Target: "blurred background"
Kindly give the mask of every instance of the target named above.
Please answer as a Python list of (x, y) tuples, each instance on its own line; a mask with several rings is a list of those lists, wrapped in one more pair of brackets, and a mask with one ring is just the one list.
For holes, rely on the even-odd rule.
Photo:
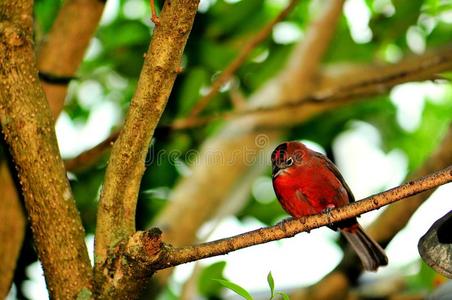
[[(452, 44), (452, 0), (346, 0), (332, 23), (315, 28), (323, 18), (335, 18), (328, 14), (328, 0), (299, 1), (286, 17), (276, 23), (268, 36), (251, 51), (235, 73), (195, 118), (218, 116), (201, 126), (171, 127), (175, 120), (187, 120), (199, 100), (208, 93), (213, 82), (251, 39), (289, 4), (289, 0), (202, 0), (182, 61), (183, 72), (178, 75), (166, 109), (149, 149), (137, 210), (137, 229), (160, 226), (172, 245), (182, 245), (226, 237), (261, 227), (273, 225), (287, 217), (277, 202), (271, 183), (270, 153), (277, 144), (285, 140), (301, 140), (314, 149), (327, 155), (337, 164), (358, 200), (400, 184), (438, 157), (437, 153), (452, 153), (452, 143), (443, 141), (451, 136), (449, 124), (452, 118), (452, 57), (447, 50)], [(61, 153), (69, 161), (104, 141), (120, 129), (135, 89), (143, 61), (154, 27), (150, 19), (149, 2), (140, 0), (108, 0), (98, 27), (75, 77), (70, 81), (64, 107), (55, 124)], [(163, 287), (159, 299), (228, 299), (234, 296), (212, 278), (226, 279), (242, 286), (257, 299), (268, 299), (267, 273), (271, 272), (278, 290), (287, 292), (293, 300), (302, 288), (316, 283), (339, 265), (344, 255), (338, 233), (322, 228), (292, 238), (248, 248), (226, 255), (180, 266), (171, 272), (159, 272), (157, 277)], [(359, 295), (379, 291), (391, 295), (426, 296), (447, 280), (421, 262), (416, 244), (433, 222), (451, 210), (452, 185), (448, 184), (427, 195), (404, 217), (408, 223), (392, 239), (385, 236), (389, 265), (376, 273), (366, 273), (351, 280), (365, 289)], [(92, 250), (97, 202), (108, 158), (108, 148), (88, 163), (79, 161), (68, 173), (87, 234), (86, 241)], [(28, 228), (8, 299), (44, 299), (48, 298), (42, 271), (33, 249), (31, 233)], [(63, 2), (54, 0), (36, 0), (35, 5), (35, 37), (38, 46), (49, 32)], [(298, 82), (304, 91), (286, 92), (298, 86), (283, 78), (294, 64), (307, 71), (311, 56), (316, 68)], [(275, 115), (247, 114), (247, 110), (304, 100), (306, 104)], [(302, 63), (290, 63), (300, 45), (308, 45), (321, 34), (330, 35), (325, 46), (306, 48)], [(360, 216), (361, 225), (369, 225), (376, 221), (385, 208)], [(439, 168), (451, 164), (450, 155), (448, 159), (432, 163)], [(227, 118), (224, 112), (241, 111), (243, 116)], [(276, 94), (288, 93), (284, 96), (272, 98), (271, 85), (278, 87)], [(432, 61), (442, 66), (428, 69)], [(362, 87), (370, 89), (360, 93)]]

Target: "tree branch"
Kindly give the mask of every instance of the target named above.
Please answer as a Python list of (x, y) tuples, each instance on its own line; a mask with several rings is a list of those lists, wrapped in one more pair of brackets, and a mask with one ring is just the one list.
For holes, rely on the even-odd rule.
[(43, 266), (47, 284), (52, 298), (63, 299), (75, 299), (81, 290), (91, 289), (91, 268), (84, 240), (84, 231), (73, 198), (62, 160), (59, 153), (53, 126), (53, 119), (43, 91), (39, 83), (32, 40), (32, 1), (23, 0), (14, 2), (0, 1), (0, 117), (3, 133), (18, 171), (18, 175), (30, 221), (38, 254)]
[(119, 136), (119, 131), (114, 132), (108, 137), (103, 141), (98, 144), (92, 148), (85, 151), (73, 158), (66, 160), (65, 161), (66, 170), (72, 172), (79, 172), (85, 170), (90, 167), (94, 164), (99, 161), (100, 157), (102, 157), (111, 147)]
[[(388, 244), (400, 230), (405, 227), (411, 217), (415, 212), (435, 190), (431, 190), (422, 194), (418, 195), (411, 201), (398, 203), (390, 207), (384, 211), (378, 217), (369, 227), (367, 230), (377, 241)], [(434, 171), (452, 164), (452, 122), (449, 126), (448, 130), (437, 150), (432, 154), (430, 158), (425, 161), (423, 165), (410, 176), (410, 178), (414, 178), (426, 175)]]
[(291, 2), (272, 20), (267, 24), (245, 44), (239, 53), (229, 65), (224, 70), (212, 84), (208, 93), (199, 100), (193, 108), (190, 114), (190, 117), (194, 117), (203, 111), (213, 97), (215, 97), (220, 89), (233, 75), (244, 62), (255, 47), (266, 39), (268, 35), (272, 32), (274, 25), (283, 20), (292, 10), (298, 4), (299, 0), (291, 0)]
[[(96, 27), (104, 5), (104, 1), (89, 0), (89, 1), (69, 0), (64, 2), (62, 7), (49, 35), (45, 38), (40, 50), (38, 59), (39, 69), (44, 71), (39, 72), (40, 79), (55, 118), (55, 120), (63, 106), (68, 83), (75, 71), (82, 59), (83, 54)], [(0, 171), (3, 175), (0, 181), (0, 186), (3, 201), (0, 201), (0, 219), (5, 221), (0, 226), (0, 231), (6, 234), (0, 234), (0, 265), (4, 266), (0, 275), (0, 298), (6, 297), (10, 287), (16, 262), (21, 246), (26, 222), (15, 186), (12, 181), (10, 171), (3, 162), (0, 167)], [(66, 79), (62, 82), (57, 82), (48, 76), (43, 75), (48, 74), (58, 74), (60, 79)], [(2, 240), (3, 235), (6, 239)]]
[(0, 225), (0, 298), (5, 299), (8, 294), (16, 265), (16, 263), (23, 240), (25, 231), (25, 217), (20, 203), (18, 200), (18, 196), (15, 185), (8, 168), (6, 161), (2, 161), (0, 164), (0, 175), (1, 199), (0, 220), (2, 220), (2, 225)]
[(142, 288), (148, 277), (144, 276), (138, 281), (128, 281), (129, 277), (119, 273), (111, 276), (107, 273), (114, 273), (115, 266), (108, 265), (108, 254), (121, 240), (126, 239), (135, 232), (135, 214), (137, 197), (141, 180), (145, 167), (145, 157), (156, 126), (165, 107), (180, 65), (181, 57), (197, 11), (199, 0), (182, 0), (178, 1), (166, 1), (160, 15), (160, 24), (155, 29), (138, 83), (136, 92), (133, 98), (122, 130), (113, 147), (100, 199), (97, 221), (95, 250), (96, 258), (95, 275), (101, 297), (120, 299), (129, 292), (134, 294)]
[[(440, 72), (452, 70), (452, 52), (450, 48), (441, 49), (419, 56), (407, 58), (394, 65), (375, 65), (365, 66), (357, 70), (347, 71), (334, 75), (324, 75), (317, 89), (311, 94), (296, 101), (284, 102), (280, 104), (250, 108), (240, 111), (234, 111), (222, 113), (211, 116), (177, 120), (168, 126), (172, 129), (178, 130), (202, 126), (217, 120), (226, 120), (254, 116), (259, 119), (259, 127), (269, 127), (274, 128), (294, 125), (300, 122), (300, 118), (296, 118), (292, 116), (302, 114), (317, 107), (331, 106), (331, 102), (340, 102), (335, 105), (341, 105), (345, 102), (357, 98), (382, 94), (396, 85), (407, 82), (435, 79)], [(343, 78), (348, 82), (344, 83)]]
[(248, 247), (294, 236), (299, 233), (304, 231), (308, 232), (313, 229), (353, 217), (382, 207), (389, 204), (452, 181), (452, 165), (444, 169), (386, 191), (342, 207), (336, 208), (327, 213), (308, 216), (297, 219), (285, 220), (271, 227), (262, 228), (227, 238), (192, 246), (174, 248), (165, 244), (159, 239), (161, 234), (157, 228), (146, 232), (137, 232), (129, 241), (126, 247), (126, 251), (130, 257), (148, 265), (155, 271), (206, 258), (225, 254)]
[[(49, 34), (44, 40), (39, 50), (38, 59), (38, 69), (45, 74), (49, 73), (61, 77), (72, 78), (82, 61), (86, 49), (96, 29), (106, 1), (92, 0), (66, 0), (63, 4)], [(57, 117), (63, 108), (68, 85), (68, 81), (63, 84), (45, 80), (41, 77), (41, 82), (45, 92), (54, 116)]]
[[(353, 253), (347, 251), (336, 269), (325, 277), (320, 281), (311, 287), (300, 289), (292, 294), (291, 298), (299, 300), (306, 299), (320, 299), (329, 298), (333, 295), (342, 294), (346, 294), (349, 288), (362, 272), (361, 268), (357, 267), (359, 260)], [(434, 188), (414, 196), (408, 201), (402, 201), (394, 204), (386, 208), (370, 226), (365, 231), (383, 246), (387, 245), (394, 237), (408, 222), (412, 215), (423, 202), (433, 193)], [(421, 177), (448, 166), (452, 163), (452, 123), (448, 131), (439, 148), (414, 174), (409, 177), (413, 179)], [(344, 280), (337, 280), (340, 278)]]
[[(181, 180), (171, 192), (168, 203), (155, 220), (154, 225), (165, 230), (165, 240), (176, 246), (191, 244), (195, 239), (197, 230), (204, 222), (216, 216), (225, 206), (238, 208), (243, 205), (245, 197), (229, 197), (242, 186), (242, 180), (251, 173), (256, 174), (266, 166), (262, 164), (256, 164), (251, 167), (249, 161), (255, 159), (257, 155), (268, 155), (280, 139), (281, 131), (256, 132), (256, 119), (253, 117), (238, 119), (227, 124), (217, 135), (206, 140), (201, 147), (196, 164), (191, 169), (192, 175)], [(288, 87), (286, 83), (290, 75), (294, 76), (298, 75), (300, 80), (294, 84), (291, 89), (301, 88), (301, 84), (311, 82), (316, 75), (317, 69), (312, 64), (305, 62), (311, 59), (320, 63), (320, 59), (311, 58), (311, 52), (323, 52), (328, 43), (315, 44), (316, 39), (322, 40), (326, 39), (331, 36), (335, 29), (335, 22), (340, 18), (343, 1), (323, 1), (322, 12), (315, 16), (315, 20), (306, 32), (306, 39), (300, 42), (294, 48), (286, 65), (282, 67), (280, 73), (254, 93), (247, 101), (248, 107), (254, 107), (281, 103), (285, 97)], [(222, 161), (211, 163), (211, 154), (222, 152)], [(164, 282), (169, 272), (158, 272), (157, 281)], [(289, 65), (294, 61), (298, 62), (296, 66)], [(311, 35), (315, 35), (317, 39), (307, 37)], [(298, 70), (307, 72), (299, 75)], [(307, 40), (312, 43), (303, 45)], [(307, 93), (309, 88), (303, 88)], [(295, 60), (296, 56), (303, 57)]]
[[(202, 126), (217, 120), (230, 120), (262, 114), (267, 116), (265, 123), (258, 128), (268, 127), (276, 128), (294, 125), (302, 122), (306, 119), (300, 117), (302, 113), (313, 114), (318, 110), (319, 112), (342, 105), (356, 98), (370, 97), (379, 94), (385, 93), (394, 86), (402, 83), (432, 79), (436, 78), (438, 73), (452, 70), (452, 56), (449, 48), (432, 51), (424, 55), (406, 58), (396, 64), (386, 65), (375, 65), (361, 66), (355, 69), (333, 74), (323, 73), (320, 77), (319, 88), (308, 96), (294, 103), (279, 105), (263, 108), (245, 109), (238, 111), (225, 112), (210, 116), (176, 120), (172, 123), (167, 125), (160, 125), (155, 130), (183, 130)], [(115, 140), (117, 136), (116, 131), (107, 139), (73, 159), (67, 160), (66, 165), (69, 171), (75, 171), (89, 167), (99, 159), (110, 146), (111, 142)], [(274, 117), (280, 113), (291, 114), (291, 118)], [(292, 109), (296, 109), (298, 117), (294, 118)]]

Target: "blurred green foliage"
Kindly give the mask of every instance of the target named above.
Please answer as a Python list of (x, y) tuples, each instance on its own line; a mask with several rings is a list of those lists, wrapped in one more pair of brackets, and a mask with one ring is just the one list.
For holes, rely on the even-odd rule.
[[(226, 261), (219, 261), (208, 266), (202, 269), (199, 274), (198, 281), (198, 290), (199, 294), (209, 299), (221, 299), (220, 295), (223, 285), (217, 281), (218, 280), (225, 280), (225, 277), (223, 276), (223, 272), (226, 266)], [(217, 280), (212, 280), (216, 278)]]
[[(168, 124), (173, 120), (187, 115), (218, 74), (237, 54), (245, 42), (258, 32), (260, 28), (278, 14), (286, 1), (266, 0), (249, 0), (235, 1), (214, 0), (203, 2), (202, 10), (197, 15), (193, 29), (185, 50), (183, 65), (185, 71), (178, 76), (161, 124)], [(78, 71), (78, 79), (71, 84), (65, 111), (73, 121), (80, 125), (87, 121), (92, 111), (80, 98), (80, 87), (88, 80), (94, 81), (102, 87), (102, 95), (98, 102), (111, 102), (118, 106), (123, 114), (117, 124), (112, 124), (112, 130), (120, 127), (136, 85), (143, 61), (153, 30), (153, 25), (149, 19), (149, 2), (143, 0), (142, 4), (146, 9), (146, 17), (132, 18), (125, 12), (126, 0), (108, 0), (110, 12), (114, 17), (100, 24), (89, 54)], [(450, 82), (442, 82), (445, 92), (442, 101), (425, 101), (419, 126), (413, 131), (405, 131), (397, 121), (397, 109), (388, 94), (367, 99), (314, 117), (310, 120), (287, 130), (286, 139), (309, 139), (319, 144), (331, 155), (332, 144), (338, 134), (347, 129), (352, 120), (359, 120), (375, 126), (379, 131), (382, 138), (382, 149), (386, 152), (399, 148), (406, 155), (410, 172), (415, 170), (437, 146), (451, 119), (452, 113), (452, 88)], [(350, 33), (350, 21), (343, 16), (339, 23), (330, 48), (325, 56), (325, 64), (364, 64), (389, 61), (384, 53), (390, 48), (403, 55), (409, 55), (413, 52), (407, 41), (407, 31), (414, 27), (420, 32), (427, 49), (450, 45), (452, 34), (452, 23), (450, 19), (451, 2), (436, 0), (363, 0), (370, 14), (368, 26), (372, 33), (372, 39), (366, 43), (356, 43)], [(172, 132), (157, 129), (146, 163), (147, 168), (142, 182), (137, 213), (137, 228), (145, 228), (167, 202), (170, 191), (182, 176), (189, 176), (189, 167), (193, 152), (209, 137), (215, 135), (225, 122), (220, 120), (199, 128)], [(235, 79), (241, 92), (247, 96), (263, 85), (280, 71), (296, 41), (285, 44), (279, 43), (271, 36), (259, 45), (238, 71)], [(74, 176), (71, 183), (87, 232), (94, 232), (97, 200), (105, 169), (105, 159), (90, 169)], [(237, 216), (241, 219), (251, 217), (269, 225), (285, 215), (275, 198), (270, 202), (259, 202), (251, 194), (248, 203)], [(50, 29), (62, 2), (57, 0), (36, 0), (35, 4), (36, 36), (38, 40)], [(206, 298), (217, 297), (220, 285), (211, 281), (213, 277), (221, 279), (226, 263), (220, 262), (202, 270), (197, 289)], [(285, 19), (302, 33), (305, 33), (317, 7), (310, 1), (300, 1), (300, 5)], [(203, 114), (208, 115), (231, 110), (229, 90), (225, 88), (211, 102)], [(168, 290), (168, 295), (178, 297)], [(450, 14), (446, 23), (446, 13)]]
[[(423, 292), (424, 293), (433, 291), (438, 285), (438, 281), (443, 281), (446, 279), (437, 273), (422, 260), (417, 261), (419, 262), (415, 262), (419, 268), (419, 272), (413, 275), (407, 276), (407, 283), (409, 287), (410, 292), (415, 293)], [(409, 268), (410, 266), (406, 266)]]

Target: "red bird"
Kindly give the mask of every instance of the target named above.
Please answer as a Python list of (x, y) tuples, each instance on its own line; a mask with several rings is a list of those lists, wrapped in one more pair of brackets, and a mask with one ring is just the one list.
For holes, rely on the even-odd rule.
[[(336, 207), (343, 206), (355, 200), (353, 194), (335, 165), (325, 156), (306, 147), (303, 143), (293, 141), (280, 144), (272, 153), (272, 176), (273, 186), (277, 197), (285, 211), (294, 217), (299, 218), (303, 216), (322, 213)], [(376, 271), (379, 266), (387, 265), (388, 261), (384, 251), (377, 243), (366, 234), (358, 223), (356, 217), (332, 224), (328, 227), (334, 230), (338, 229), (346, 238), (361, 260), (365, 270)]]

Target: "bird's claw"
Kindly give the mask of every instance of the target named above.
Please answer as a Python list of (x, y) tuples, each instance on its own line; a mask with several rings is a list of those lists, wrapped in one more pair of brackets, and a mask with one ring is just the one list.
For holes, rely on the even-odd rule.
[[(323, 211), (322, 209), (322, 213), (325, 213), (328, 217), (328, 219), (330, 219), (332, 215), (331, 212), (336, 206), (333, 204), (328, 205)], [(332, 226), (332, 222), (330, 222), (331, 224)]]

